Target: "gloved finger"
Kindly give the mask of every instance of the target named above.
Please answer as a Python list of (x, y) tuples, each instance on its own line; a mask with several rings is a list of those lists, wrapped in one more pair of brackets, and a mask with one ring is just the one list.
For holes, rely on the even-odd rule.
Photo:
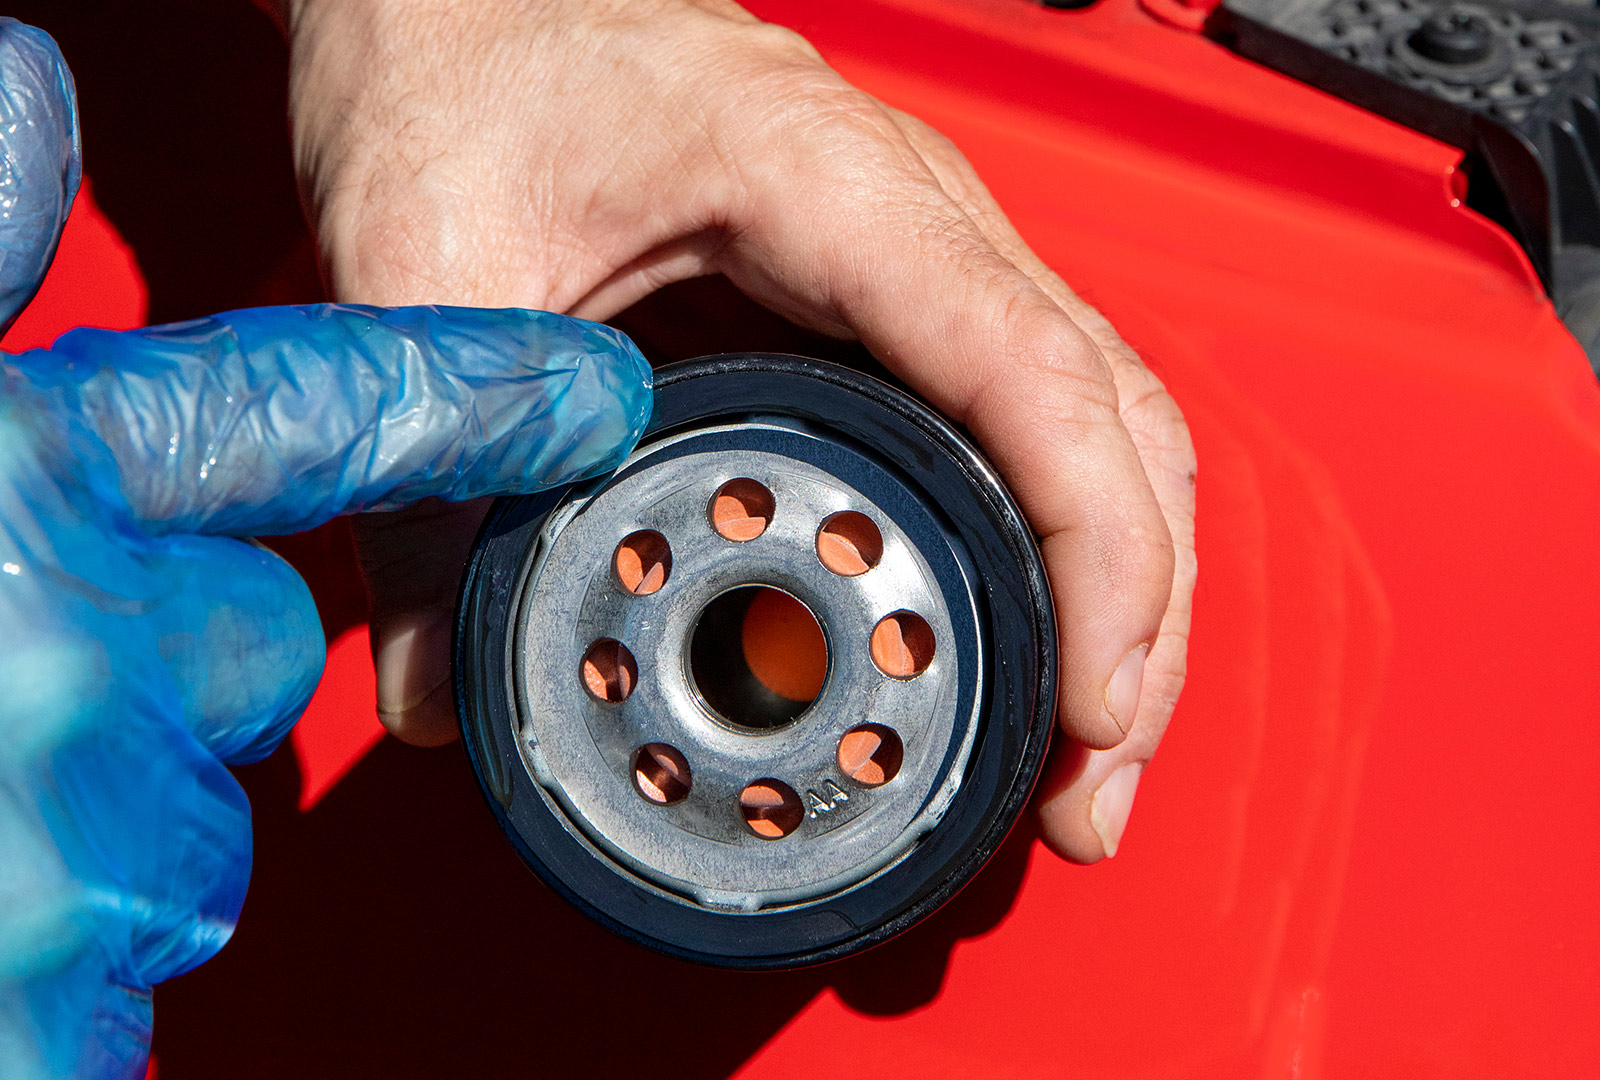
[(650, 367), (625, 335), (607, 327), (544, 312), (421, 307), (396, 309), (324, 305), (239, 311), (201, 320), (123, 333), (76, 329), (47, 350), (24, 354), (15, 361), (35, 383), (62, 397), (63, 413), (88, 415), (117, 463), (123, 493), (135, 520), (149, 532), (254, 535), (295, 532), (351, 511), (391, 509), (429, 496), (461, 501), (488, 494), (533, 491), (609, 470), (625, 457), (647, 424), (652, 402)]
[(179, 692), (185, 724), (204, 746), (222, 762), (233, 765), (257, 761), (271, 753), (303, 712), (320, 677), (325, 657), (325, 637), (312, 595), (296, 571), (279, 556), (263, 547), (230, 538), (181, 535), (130, 540), (141, 547), (141, 560), (169, 582), (171, 599), (151, 616), (150, 632)]
[(47, 778), (53, 790), (39, 795), (42, 802), (61, 806), (50, 836), (76, 881), (83, 883), (96, 918), (95, 940), (109, 959), (113, 976), (124, 985), (147, 987), (194, 967), (216, 953), (230, 935), (245, 893), (250, 861), (250, 815), (248, 802), (234, 778), (157, 702), (143, 703), (135, 692), (117, 701), (75, 740), (52, 755)]
[[(58, 414), (48, 391), (18, 378), (0, 382), (0, 549), (6, 569), (0, 580), (0, 746), (16, 754), (65, 742), (86, 719), (81, 704), (105, 697), (105, 675), (84, 675), (85, 635), (107, 642), (90, 650), (130, 664), (123, 676), (153, 695), (217, 757), (232, 764), (253, 760), (271, 751), (307, 703), (322, 669), (325, 638), (310, 591), (287, 562), (258, 545), (229, 538), (187, 535), (152, 537), (116, 511), (115, 462), (104, 446), (84, 436), (82, 418)], [(74, 523), (65, 529), (40, 528), (40, 522)]]
[(7, 329), (35, 294), (51, 262), (80, 180), (78, 115), (72, 77), (54, 41), (45, 32), (11, 18), (0, 18), (0, 333)]
[[(1157, 636), (1172, 591), (1174, 555), (1171, 537), (1140, 457), (1120, 414), (1117, 388), (1104, 353), (1043, 289), (996, 248), (940, 184), (885, 111), (863, 95), (857, 109), (831, 112), (830, 159), (786, 164), (796, 174), (837, 172), (840, 157), (854, 161), (852, 172), (882, 178), (886, 195), (866, 203), (841, 198), (825, 184), (800, 190), (777, 184), (789, 200), (782, 206), (761, 204), (766, 187), (755, 188), (725, 269), (736, 284), (769, 306), (825, 331), (842, 323), (894, 372), (973, 433), (1005, 476), (1037, 532), (1055, 594), (1061, 647), (1060, 721), (1067, 734), (1087, 745), (1106, 748), (1123, 741), (1134, 721), (1146, 658)], [(840, 151), (849, 136), (854, 153)]]

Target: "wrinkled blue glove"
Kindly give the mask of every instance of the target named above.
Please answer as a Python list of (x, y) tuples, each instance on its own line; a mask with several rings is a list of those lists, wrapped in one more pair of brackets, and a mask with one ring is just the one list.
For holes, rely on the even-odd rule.
[[(74, 330), (54, 345), (0, 362), (0, 1077), (142, 1077), (151, 1033), (151, 986), (210, 958), (229, 937), (244, 898), (251, 856), (249, 803), (224, 765), (257, 760), (273, 750), (305, 706), (321, 672), (325, 643), (309, 591), (289, 566), (267, 550), (232, 537), (297, 531), (350, 511), (392, 508), (429, 495), (460, 500), (497, 492), (526, 492), (614, 468), (640, 435), (650, 413), (649, 366), (621, 333), (593, 324), (538, 312), (324, 307), (251, 310), (132, 333)], [(47, 268), (79, 178), (71, 76), (47, 34), (0, 19), (0, 318), (9, 325)]]

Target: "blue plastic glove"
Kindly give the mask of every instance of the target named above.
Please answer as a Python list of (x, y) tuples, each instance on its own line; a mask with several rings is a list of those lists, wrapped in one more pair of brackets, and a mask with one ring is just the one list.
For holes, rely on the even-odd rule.
[[(230, 936), (246, 890), (251, 854), (249, 803), (225, 766), (269, 754), (302, 711), (321, 672), (325, 641), (306, 585), (275, 554), (233, 537), (298, 531), (348, 511), (390, 508), (430, 495), (453, 499), (531, 490), (614, 468), (640, 435), (650, 413), (649, 367), (623, 335), (602, 326), (538, 312), (312, 307), (256, 310), (124, 334), (84, 329), (0, 364), (0, 1074), (9, 1079), (142, 1076), (151, 1032), (151, 986), (210, 958)], [(0, 317), (7, 325), (34, 291), (51, 255), (77, 183), (76, 126), (70, 76), (47, 35), (8, 19), (0, 22)]]

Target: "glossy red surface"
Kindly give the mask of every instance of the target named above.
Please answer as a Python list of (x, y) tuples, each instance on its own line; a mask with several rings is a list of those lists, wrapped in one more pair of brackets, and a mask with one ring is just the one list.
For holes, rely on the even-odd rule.
[[(1022, 830), (971, 888), (927, 924), (876, 952), (818, 970), (766, 977), (703, 972), (623, 946), (569, 911), (525, 874), (483, 810), (458, 751), (415, 752), (375, 735), (358, 592), (339, 527), (284, 543), (324, 600), (332, 644), (328, 675), (290, 750), (244, 773), (258, 812), (258, 874), (235, 941), (216, 962), (157, 993), (161, 1077), (615, 1075), (649, 1072), (677, 1077), (1592, 1077), (1600, 1073), (1600, 564), (1591, 551), (1600, 509), (1600, 389), (1507, 236), (1457, 204), (1459, 153), (1250, 64), (1124, 0), (1064, 13), (1013, 0), (758, 0), (756, 12), (802, 30), (850, 77), (954, 137), (1038, 252), (1108, 313), (1172, 387), (1191, 420), (1200, 456), (1199, 583), (1188, 689), (1115, 861), (1087, 870), (1055, 862)], [(79, 321), (124, 326), (141, 316), (140, 282), (99, 212), (85, 199), (46, 292), (6, 347)], [(303, 247), (261, 254), (238, 298), (315, 299), (291, 286)], [(185, 272), (182, 253), (166, 253), (155, 307)], [(240, 24), (237, 41), (271, 53), (271, 38)], [(92, 176), (96, 99), (84, 89)]]

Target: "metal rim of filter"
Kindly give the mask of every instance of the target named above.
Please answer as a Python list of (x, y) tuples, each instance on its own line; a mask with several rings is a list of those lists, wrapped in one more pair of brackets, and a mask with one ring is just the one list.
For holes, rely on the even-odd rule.
[[(953, 427), (906, 394), (847, 368), (795, 357), (751, 353), (692, 361), (658, 370), (655, 417), (634, 455), (611, 475), (539, 495), (498, 500), (484, 525), (463, 582), (455, 645), (456, 698), (469, 757), (492, 810), (530, 868), (583, 912), (623, 936), (677, 957), (728, 968), (784, 968), (832, 959), (885, 940), (934, 911), (982, 866), (1018, 817), (1041, 768), (1054, 716), (1055, 632), (1048, 588), (1031, 532), (991, 467)], [(801, 624), (809, 614), (823, 638), (824, 670), (793, 687), (754, 672), (750, 653), (727, 660), (749, 606), (765, 602)]]

